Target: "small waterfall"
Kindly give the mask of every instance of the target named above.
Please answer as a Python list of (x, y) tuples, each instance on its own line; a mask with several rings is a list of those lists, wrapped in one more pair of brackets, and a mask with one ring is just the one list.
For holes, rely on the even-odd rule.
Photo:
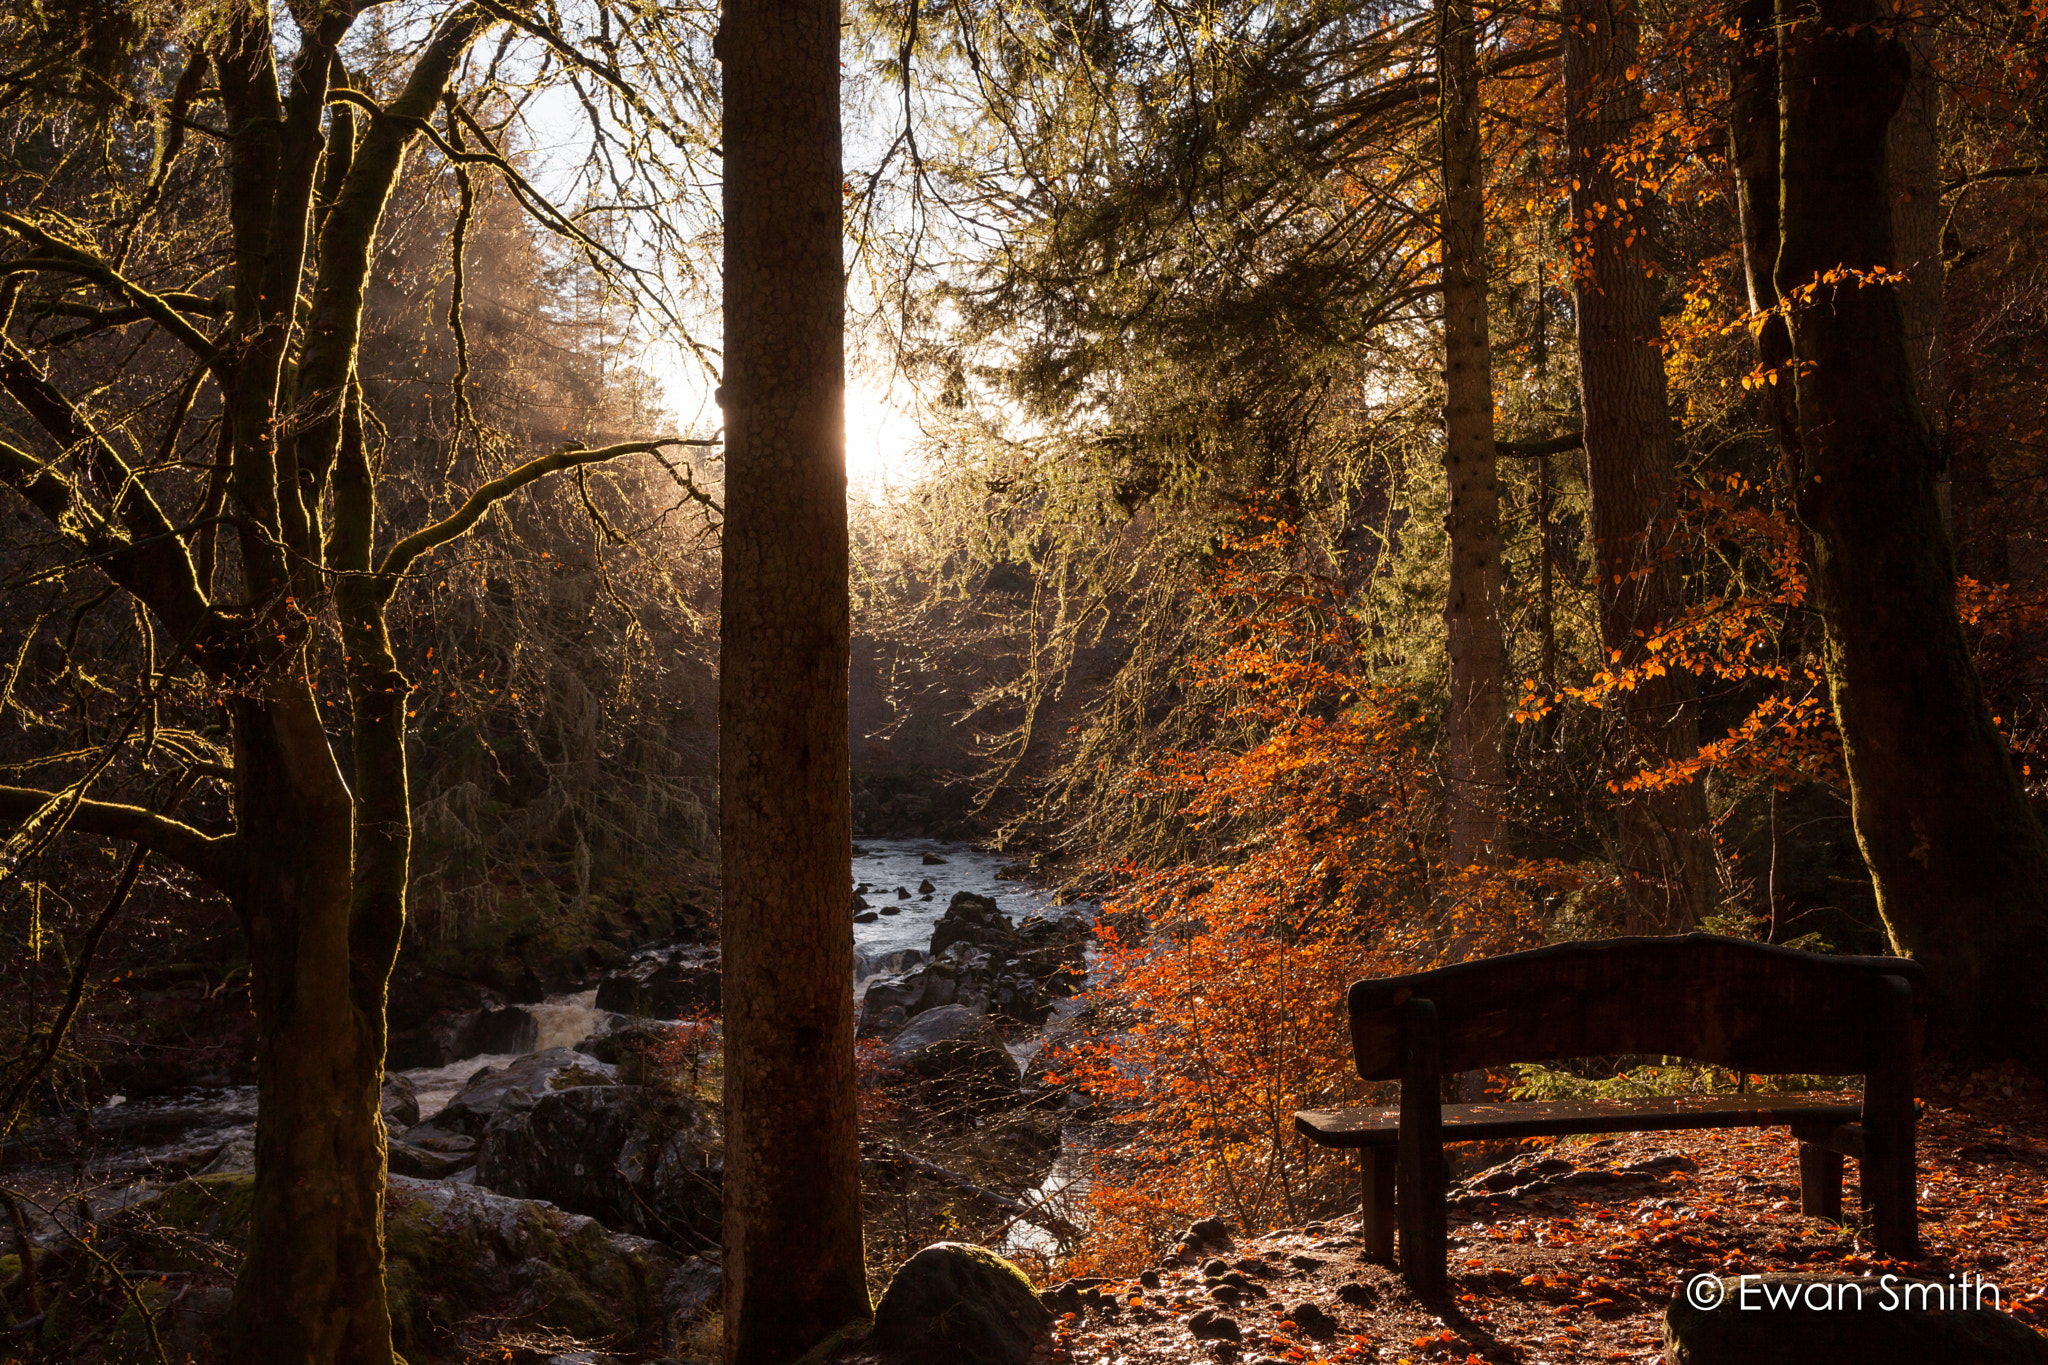
[[(533, 1020), (536, 1035), (529, 1052), (572, 1047), (589, 1037), (606, 1015), (595, 1007), (596, 988), (574, 994), (552, 997), (538, 1004), (520, 1006)], [(520, 1053), (486, 1053), (467, 1057), (440, 1067), (414, 1069), (402, 1073), (415, 1084), (422, 1120), (431, 1119), (477, 1072), (488, 1067), (504, 1067), (519, 1059)]]
[(562, 1047), (574, 1047), (592, 1034), (605, 1016), (595, 1005), (597, 990), (593, 988), (577, 994), (553, 997), (538, 1004), (523, 1007), (533, 1017), (537, 1030), (536, 1051)]

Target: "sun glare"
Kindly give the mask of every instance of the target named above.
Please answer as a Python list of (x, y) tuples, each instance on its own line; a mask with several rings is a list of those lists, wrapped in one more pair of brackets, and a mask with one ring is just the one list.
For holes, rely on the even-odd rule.
[[(922, 434), (912, 395), (906, 386), (850, 373), (845, 394), (845, 454), (850, 496), (871, 497), (918, 483), (925, 473), (925, 462), (919, 450)], [(704, 379), (675, 363), (667, 373), (668, 407), (677, 415), (678, 429), (692, 435), (717, 425), (719, 417)]]
[(849, 382), (846, 394), (846, 462), (850, 493), (877, 493), (889, 487), (915, 482), (923, 470), (917, 448), (921, 434), (916, 416), (902, 400), (907, 396), (902, 389), (873, 387), (856, 378)]

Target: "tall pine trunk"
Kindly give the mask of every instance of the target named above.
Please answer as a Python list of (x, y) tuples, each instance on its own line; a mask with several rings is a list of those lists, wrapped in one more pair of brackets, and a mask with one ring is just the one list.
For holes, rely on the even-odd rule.
[[(1632, 669), (1656, 662), (1648, 638), (1682, 611), (1682, 583), (1673, 551), (1675, 477), (1651, 239), (1654, 211), (1643, 190), (1621, 181), (1613, 169), (1643, 111), (1635, 65), (1639, 50), (1638, 20), (1628, 0), (1565, 0), (1566, 130), (1571, 186), (1574, 305), (1601, 636), (1611, 664)], [(1631, 933), (1683, 933), (1713, 908), (1715, 879), (1703, 786), (1691, 781), (1617, 794), (1616, 809)], [(1697, 755), (1697, 691), (1692, 675), (1676, 670), (1645, 678), (1623, 696), (1629, 755), (1621, 772), (1655, 769)]]
[(1447, 819), (1452, 858), (1463, 865), (1491, 860), (1499, 837), (1499, 804), (1505, 788), (1505, 722), (1504, 653), (1499, 611), (1501, 543), (1487, 303), (1487, 263), (1475, 17), (1470, 0), (1438, 0), (1442, 190), (1441, 220), (1448, 564), (1445, 618), (1449, 671)]
[(870, 1318), (862, 1240), (851, 989), (848, 534), (846, 521), (838, 5), (827, 0), (733, 0), (719, 39), (725, 107), (724, 405), (727, 447), (720, 684), (720, 775), (725, 1003), (724, 1345), (727, 1365), (785, 1365), (834, 1334)]
[(1907, 88), (1912, 60), (1904, 45), (1883, 29), (1877, 0), (1778, 0), (1782, 121), (1778, 298), (1789, 300), (1803, 469), (1797, 507), (1813, 535), (1816, 594), (1826, 632), (1828, 673), (1851, 790), (1855, 827), (1894, 946), (1927, 965), (1939, 1033), (1971, 1053), (2048, 1058), (2048, 847), (1988, 705), (1957, 618), (1952, 554), (1937, 502), (1938, 451), (1916, 395), (1903, 309), (1895, 287), (1858, 283), (1895, 259), (1886, 162), (1886, 129)]

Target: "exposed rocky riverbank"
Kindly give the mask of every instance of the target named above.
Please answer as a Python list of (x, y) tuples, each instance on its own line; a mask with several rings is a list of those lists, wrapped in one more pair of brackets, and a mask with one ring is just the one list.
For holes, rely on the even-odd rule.
[[(601, 1320), (643, 1344), (639, 1357), (686, 1359), (695, 1316), (715, 1297), (722, 1147), (716, 1108), (716, 1022), (721, 996), (716, 945), (694, 937), (617, 953), (600, 972), (565, 982), (580, 989), (523, 1003), (478, 987), (471, 1008), (437, 1010), (410, 1032), (413, 1067), (393, 1071), (385, 1088), (393, 1216), (421, 1223), (417, 1263), (394, 1233), (392, 1293), (408, 1355), (417, 1364), (477, 1347), (481, 1322), (504, 1333), (590, 1335)], [(880, 1189), (933, 1189), (1013, 1226), (1073, 1230), (1030, 1192), (1057, 1158), (1069, 1099), (1041, 1085), (1031, 1065), (1046, 1033), (1069, 1027), (1086, 970), (1092, 911), (1064, 911), (1030, 888), (1000, 883), (1001, 863), (985, 854), (927, 846), (870, 852), (865, 900), (889, 899), (898, 913), (858, 923), (860, 1031), (883, 1112), (905, 1114), (913, 1135), (881, 1129), (863, 1135), (867, 1172)], [(224, 1299), (253, 1162), (254, 1088), (210, 1087), (115, 1098), (79, 1123), (40, 1126), (9, 1146), (10, 1179), (31, 1194), (24, 1227), (41, 1276), (71, 1274), (87, 1227), (103, 1230), (177, 1291), (176, 1310), (159, 1320), (183, 1340), (203, 1340)], [(212, 1271), (164, 1269), (153, 1238), (215, 1243)], [(998, 888), (1029, 911), (1014, 920), (989, 896), (948, 883)], [(52, 1311), (36, 1332), (78, 1331), (75, 1319)], [(141, 1328), (108, 1299), (115, 1338)], [(898, 882), (892, 874), (912, 856), (921, 875)], [(951, 1150), (917, 1140), (940, 1130), (951, 1134)]]

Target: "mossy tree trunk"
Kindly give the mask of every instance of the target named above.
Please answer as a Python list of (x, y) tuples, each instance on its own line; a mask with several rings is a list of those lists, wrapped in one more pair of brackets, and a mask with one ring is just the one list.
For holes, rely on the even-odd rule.
[(1774, 284), (1790, 315), (1802, 464), (1797, 506), (1813, 537), (1815, 590), (1826, 633), (1827, 669), (1850, 781), (1855, 827), (1893, 944), (1927, 964), (1939, 1035), (1970, 1053), (2048, 1060), (2048, 847), (1987, 701), (1956, 615), (1952, 553), (1937, 501), (1938, 451), (1917, 396), (1898, 290), (1876, 280), (1895, 258), (1886, 161), (1887, 128), (1907, 89), (1912, 60), (1876, 0), (1778, 0), (1781, 135), (1780, 244)]
[[(0, 439), (0, 479), (46, 519), (69, 571), (84, 563), (149, 613), (177, 651), (142, 688), (173, 678), (220, 696), (232, 740), (233, 833), (207, 832), (167, 812), (33, 788), (0, 787), (0, 818), (38, 828), (60, 821), (82, 835), (130, 840), (210, 881), (231, 898), (248, 943), (260, 1099), (250, 1242), (229, 1315), (233, 1365), (390, 1365), (393, 1357), (383, 1278), (381, 1215), (386, 1172), (379, 1098), (385, 1054), (385, 995), (403, 931), (411, 835), (405, 733), (410, 684), (396, 664), (386, 626), (394, 591), (423, 556), (469, 533), (492, 507), (552, 473), (682, 442), (563, 448), (516, 465), (472, 490), (441, 489), (457, 509), (378, 550), (377, 472), (367, 455), (357, 359), (366, 288), (380, 228), (406, 158), (477, 38), (499, 21), (473, 3), (449, 4), (417, 45), (403, 86), (377, 99), (345, 86), (339, 54), (360, 9), (352, 4), (299, 7), (295, 43), (274, 32), (270, 8), (241, 7), (192, 33), (224, 111), (226, 183), (187, 211), (224, 216), (225, 261), (201, 254), (203, 293), (144, 290), (79, 234), (0, 207), (0, 231), (39, 252), (63, 289), (111, 294), (183, 347), (221, 397), (224, 460), (200, 525), (178, 526), (157, 499), (152, 469), (136, 469), (0, 322), (0, 385), (63, 460)], [(340, 631), (351, 773), (342, 773), (316, 655), (321, 620), (331, 606)], [(226, 275), (226, 316), (188, 301), (210, 298)], [(217, 523), (236, 536), (233, 555), (215, 554)], [(838, 858), (843, 880), (845, 843), (842, 759)]]
[(862, 1239), (851, 982), (848, 531), (846, 517), (838, 5), (827, 0), (735, 0), (726, 8), (718, 49), (724, 68), (724, 406), (728, 455), (722, 569), (720, 684), (720, 814), (725, 1047), (724, 1344), (726, 1365), (786, 1365), (835, 1333), (870, 1318)]
[[(1644, 190), (1619, 178), (1614, 165), (1643, 115), (1639, 71), (1639, 20), (1628, 0), (1568, 0), (1563, 9), (1574, 304), (1601, 639), (1612, 665), (1649, 672), (1624, 698), (1626, 773), (1652, 770), (1696, 756), (1698, 745), (1697, 693), (1693, 676), (1681, 670), (1659, 671), (1650, 639), (1683, 610), (1683, 588), (1673, 545), (1676, 482), (1653, 253), (1657, 210)], [(1615, 805), (1631, 933), (1684, 933), (1714, 907), (1715, 877), (1703, 784), (1692, 780), (1619, 793)]]

